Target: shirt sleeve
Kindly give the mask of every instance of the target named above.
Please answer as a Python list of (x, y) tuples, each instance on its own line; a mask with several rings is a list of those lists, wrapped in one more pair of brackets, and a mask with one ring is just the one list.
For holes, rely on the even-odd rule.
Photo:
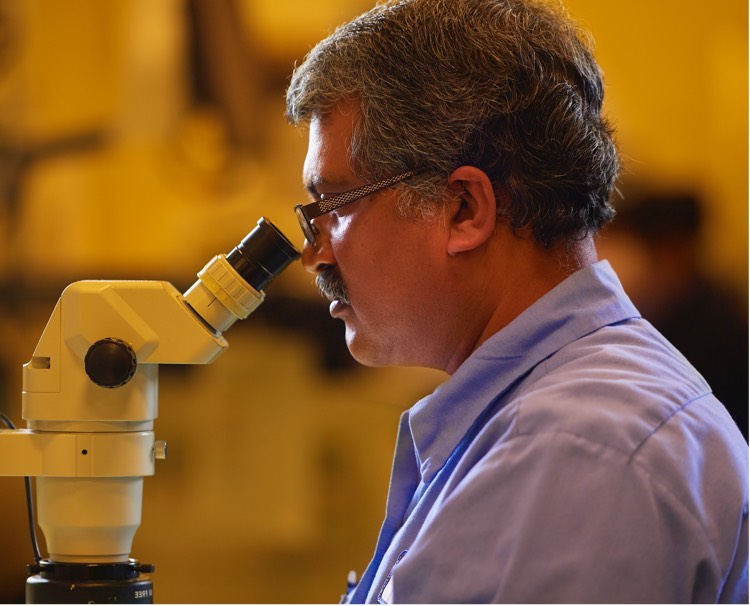
[(684, 504), (632, 457), (613, 448), (569, 433), (549, 433), (520, 435), (491, 449), (436, 507), (409, 551), (394, 568), (391, 579), (394, 603), (591, 602), (713, 602), (718, 598), (723, 580), (721, 566), (704, 529)]

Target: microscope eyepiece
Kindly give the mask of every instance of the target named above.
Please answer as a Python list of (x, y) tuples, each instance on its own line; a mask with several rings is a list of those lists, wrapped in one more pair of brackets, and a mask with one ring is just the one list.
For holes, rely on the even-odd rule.
[(219, 333), (227, 329), (238, 319), (244, 319), (261, 303), (265, 295), (263, 289), (293, 261), (302, 255), (273, 224), (262, 217), (255, 228), (227, 255), (216, 255), (198, 274), (198, 280), (184, 295), (185, 301), (211, 329)]
[(300, 257), (300, 253), (286, 237), (271, 223), (263, 217), (257, 222), (256, 227), (226, 256), (227, 260), (246, 282), (258, 291), (262, 290), (293, 261)]

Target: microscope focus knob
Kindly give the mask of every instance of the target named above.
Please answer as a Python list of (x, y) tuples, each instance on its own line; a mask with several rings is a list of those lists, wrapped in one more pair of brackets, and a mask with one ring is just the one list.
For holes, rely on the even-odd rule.
[(90, 380), (101, 387), (110, 388), (120, 387), (129, 382), (135, 373), (137, 366), (137, 358), (135, 352), (129, 344), (121, 340), (113, 338), (106, 338), (98, 341), (90, 346), (84, 359), (85, 370)]

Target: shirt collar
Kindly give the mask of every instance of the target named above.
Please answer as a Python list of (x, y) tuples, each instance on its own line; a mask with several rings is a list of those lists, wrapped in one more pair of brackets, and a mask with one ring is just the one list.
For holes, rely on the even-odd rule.
[(619, 280), (607, 261), (600, 261), (573, 274), (530, 306), (509, 324), (477, 348), (449, 379), (428, 396), (416, 403), (409, 411), (409, 424), (423, 482), (429, 483), (485, 408), (528, 371), (566, 345), (603, 327), (640, 315), (623, 290)]

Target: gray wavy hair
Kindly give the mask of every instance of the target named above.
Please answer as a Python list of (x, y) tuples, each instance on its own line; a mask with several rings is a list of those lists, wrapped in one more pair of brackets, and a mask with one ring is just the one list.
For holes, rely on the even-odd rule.
[(494, 185), (499, 204), (499, 213), (514, 229), (529, 228), (538, 242), (547, 248), (560, 241), (569, 242), (594, 233), (615, 215), (609, 199), (620, 166), (611, 126), (602, 115), (603, 90), (602, 77), (588, 40), (561, 8), (529, 0), (392, 0), (381, 4), (340, 28), (317, 45), (294, 71), (287, 93), (287, 117), (292, 124), (307, 124), (315, 115), (324, 118), (342, 101), (357, 100), (361, 111), (354, 129), (349, 161), (354, 173), (363, 180), (379, 179), (410, 170), (421, 172), (422, 177), (402, 186), (401, 211), (407, 216), (430, 217), (441, 207), (448, 175), (462, 164), (483, 169)]

